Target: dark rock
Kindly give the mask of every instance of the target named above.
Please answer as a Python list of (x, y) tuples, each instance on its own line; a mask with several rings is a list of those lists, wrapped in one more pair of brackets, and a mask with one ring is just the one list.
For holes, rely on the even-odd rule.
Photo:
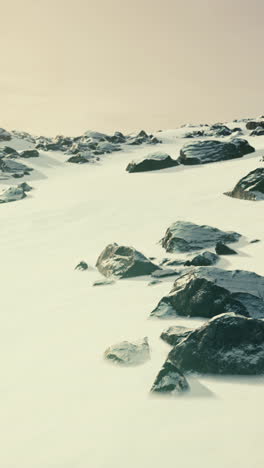
[(153, 280), (148, 283), (148, 286), (152, 286), (162, 283), (162, 281), (157, 279)]
[(189, 132), (184, 135), (184, 138), (196, 138), (203, 137), (204, 135), (204, 131), (202, 130), (197, 130), (195, 131)]
[(195, 142), (184, 145), (180, 152), (178, 160), (181, 164), (189, 165), (198, 164), (202, 164), (221, 161), (228, 160), (236, 158), (240, 158), (246, 154), (254, 152), (256, 150), (245, 140), (236, 138), (228, 142), (222, 142), (215, 140), (195, 141)]
[(0, 128), (0, 141), (10, 141), (12, 137), (11, 133), (10, 133), (4, 129), (2, 128)]
[(224, 124), (216, 123), (218, 124), (213, 124), (206, 133), (206, 136), (210, 136), (221, 137), (228, 136), (232, 134), (232, 130), (225, 125)]
[(167, 329), (163, 331), (160, 337), (161, 339), (167, 343), (172, 346), (176, 346), (180, 341), (188, 336), (193, 330), (193, 329), (181, 326), (172, 326)]
[(113, 280), (101, 279), (103, 280), (96, 280), (93, 284), (93, 286), (100, 286), (111, 285), (115, 283), (115, 281)]
[(219, 259), (217, 255), (211, 252), (207, 251), (204, 252), (196, 256), (191, 260), (189, 260), (185, 262), (185, 266), (205, 266), (214, 265)]
[(27, 149), (29, 150), (25, 150), (20, 152), (20, 156), (24, 158), (32, 158), (39, 157), (39, 152), (35, 149)]
[(153, 263), (141, 253), (132, 247), (123, 246), (113, 243), (106, 247), (98, 258), (96, 265), (101, 274), (107, 277), (113, 277), (126, 278), (145, 275), (149, 275), (153, 272), (159, 269), (159, 267)]
[(20, 184), (19, 183), (18, 188), (21, 188), (24, 192), (28, 192), (32, 190), (33, 189), (32, 186), (31, 186), (25, 182), (24, 182)]
[(263, 320), (249, 318), (231, 313), (226, 313), (212, 319), (204, 325), (190, 333), (185, 339), (180, 341), (172, 350), (169, 354), (168, 358), (168, 362), (173, 364), (180, 369), (181, 372), (195, 372), (207, 374), (246, 375), (254, 375), (263, 374), (264, 370), (264, 324)]
[(14, 148), (7, 146), (5, 146), (0, 148), (0, 158), (9, 156), (14, 157), (18, 157), (19, 155), (19, 154)]
[(172, 276), (174, 276), (180, 274), (176, 271), (172, 269), (159, 269), (155, 271), (151, 274), (152, 277), (157, 278), (162, 278)]
[(250, 133), (250, 136), (260, 136), (264, 135), (264, 127), (258, 127)]
[(264, 316), (264, 277), (258, 275), (252, 272), (240, 270), (228, 271), (213, 267), (197, 267), (195, 270), (189, 271), (176, 279), (173, 288), (170, 293), (162, 298), (155, 309), (151, 312), (151, 317), (166, 318), (176, 316), (202, 317), (209, 318), (227, 312), (232, 312), (247, 316), (257, 317)]
[(215, 250), (218, 255), (236, 255), (237, 253), (237, 252), (225, 245), (223, 242), (219, 241), (216, 245)]
[(109, 360), (117, 364), (128, 366), (140, 365), (150, 359), (150, 351), (147, 336), (141, 340), (135, 342), (131, 342), (125, 341), (112, 346), (107, 349), (104, 354), (105, 359)]
[(88, 269), (88, 264), (86, 262), (82, 261), (75, 267), (75, 271), (76, 269), (79, 270), (84, 271)]
[(252, 239), (254, 240), (250, 241), (250, 243), (257, 243), (261, 241), (258, 239)]
[(72, 156), (66, 161), (70, 163), (80, 164), (84, 164), (92, 162), (94, 160), (94, 156), (93, 155), (87, 156), (81, 155), (83, 154), (79, 154), (75, 156)]
[(148, 156), (138, 161), (134, 161), (129, 164), (126, 169), (129, 173), (149, 171), (164, 169), (176, 166), (179, 164), (177, 161), (172, 159), (168, 154), (164, 153), (157, 152), (148, 155)]
[(158, 374), (150, 391), (154, 393), (167, 394), (173, 394), (177, 395), (188, 391), (190, 387), (186, 379), (179, 369), (168, 359), (167, 360)]
[(205, 225), (198, 225), (190, 222), (182, 221), (177, 221), (168, 228), (163, 239), (161, 241), (162, 245), (166, 250), (168, 252), (184, 252), (200, 250), (213, 246), (219, 241), (230, 243), (235, 242), (242, 236), (235, 232), (225, 232), (213, 227)]
[(121, 147), (118, 145), (108, 142), (99, 142), (95, 150), (94, 154), (100, 155), (108, 153), (116, 152), (121, 150)]
[(264, 168), (257, 168), (249, 173), (239, 181), (231, 192), (225, 193), (232, 197), (242, 199), (255, 201), (264, 199)]
[(0, 160), (0, 170), (5, 173), (9, 173), (13, 175), (16, 174), (23, 176), (29, 173), (29, 171), (32, 171), (33, 169), (20, 162), (18, 162), (8, 158), (3, 158), (1, 159)]
[(246, 124), (246, 128), (249, 130), (254, 130), (259, 127), (262, 128), (264, 128), (264, 121), (248, 121)]

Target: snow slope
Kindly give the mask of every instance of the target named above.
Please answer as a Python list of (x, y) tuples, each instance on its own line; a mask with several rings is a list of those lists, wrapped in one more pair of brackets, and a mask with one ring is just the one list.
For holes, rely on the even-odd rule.
[[(240, 255), (222, 259), (219, 267), (248, 269), (264, 275), (263, 229), (263, 202), (252, 202), (225, 197), (222, 193), (232, 189), (241, 177), (262, 164), (259, 160), (264, 153), (264, 137), (246, 137), (258, 151), (241, 159), (193, 167), (178, 167), (156, 172), (129, 174), (124, 171), (129, 161), (154, 151), (148, 146), (136, 147), (104, 157), (98, 165), (71, 165), (64, 162), (66, 157), (59, 153), (41, 153), (40, 158), (24, 162), (36, 169), (31, 175), (18, 181), (27, 180), (34, 188), (24, 200), (0, 206), (1, 230), (0, 245), (1, 277), (0, 349), (1, 435), (0, 468), (152, 468), (179, 465), (183, 468), (234, 468), (261, 468), (264, 464), (262, 427), (264, 378), (252, 379), (192, 378), (193, 392), (187, 397), (159, 399), (150, 397), (149, 390), (170, 348), (158, 338), (163, 329), (174, 324), (198, 326), (201, 320), (178, 319), (169, 321), (149, 320), (149, 314), (160, 298), (170, 290), (173, 281), (170, 277), (157, 286), (148, 287), (146, 278), (123, 280), (110, 286), (92, 287), (93, 282), (101, 277), (95, 269), (85, 272), (73, 271), (78, 262), (83, 259), (93, 266), (104, 247), (112, 241), (133, 246), (147, 255), (161, 258), (170, 256), (157, 244), (168, 226), (179, 218), (242, 233), (250, 240), (258, 238), (263, 242), (251, 244), (241, 241), (239, 247)], [(107, 346), (123, 340), (136, 339), (148, 336), (151, 348), (151, 360), (142, 366), (133, 368), (118, 368), (104, 361), (102, 355)], [(183, 129), (157, 133), (164, 143), (154, 148), (177, 158), (180, 147), (187, 141), (182, 139)], [(32, 146), (17, 138), (7, 144), (19, 149)], [(11, 182), (0, 181), (1, 189)]]

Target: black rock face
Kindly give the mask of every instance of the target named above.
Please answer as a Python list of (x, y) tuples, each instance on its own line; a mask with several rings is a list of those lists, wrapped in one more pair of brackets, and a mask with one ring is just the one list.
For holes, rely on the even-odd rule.
[(194, 270), (189, 271), (176, 279), (174, 286), (170, 293), (162, 298), (155, 309), (151, 313), (151, 317), (161, 318), (168, 318), (177, 316), (200, 317), (210, 318), (231, 311), (237, 314), (259, 318), (264, 317), (264, 277), (260, 276), (255, 273), (241, 270), (229, 271), (213, 267), (198, 267)]
[(209, 247), (215, 246), (218, 241), (229, 243), (235, 242), (242, 236), (238, 233), (234, 232), (226, 232), (210, 226), (204, 225), (198, 225), (190, 222), (182, 221), (177, 221), (168, 228), (161, 242), (166, 251), (171, 253), (176, 252), (185, 252), (205, 249)]
[(259, 127), (260, 127), (264, 128), (264, 121), (248, 121), (246, 124), (246, 128), (249, 130), (254, 130)]
[(234, 138), (231, 142), (224, 142), (213, 140), (198, 141), (184, 145), (180, 152), (180, 155), (178, 159), (179, 163), (187, 165), (203, 164), (239, 158), (247, 154), (254, 152), (255, 150), (246, 140), (238, 138)]
[(20, 156), (24, 158), (34, 158), (39, 157), (39, 152), (35, 149), (28, 149), (30, 150), (25, 150), (20, 152)]
[(126, 169), (129, 173), (139, 172), (152, 171), (173, 167), (179, 165), (177, 161), (172, 159), (168, 154), (164, 153), (156, 152), (158, 153), (153, 153), (148, 155), (147, 157), (142, 159), (138, 161), (134, 161), (129, 164)]
[(248, 375), (254, 375), (263, 374), (264, 370), (264, 321), (245, 317), (231, 313), (227, 313), (212, 319), (204, 325), (190, 333), (185, 339), (180, 341), (172, 350), (169, 354), (168, 361), (173, 363), (181, 372), (195, 372), (207, 374)]
[(120, 246), (115, 243), (107, 246), (98, 258), (96, 265), (101, 274), (107, 277), (112, 277), (125, 278), (148, 275), (161, 268), (150, 261), (150, 260), (141, 253), (132, 247)]
[(237, 253), (236, 251), (227, 246), (223, 243), (222, 242), (218, 242), (216, 245), (215, 250), (218, 255), (236, 255)]
[(251, 172), (241, 179), (239, 181), (231, 192), (229, 192), (226, 194), (232, 197), (236, 198), (255, 201), (264, 199), (264, 168), (257, 168)]

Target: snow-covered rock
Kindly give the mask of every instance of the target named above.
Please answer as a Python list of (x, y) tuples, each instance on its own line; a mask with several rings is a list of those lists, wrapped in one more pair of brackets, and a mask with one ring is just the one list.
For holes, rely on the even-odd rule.
[(7, 141), (11, 140), (12, 136), (11, 133), (2, 128), (0, 128), (0, 141)]
[(35, 149), (26, 149), (28, 150), (24, 150), (20, 152), (20, 156), (24, 158), (34, 158), (39, 157), (39, 152)]
[(104, 355), (105, 359), (109, 360), (115, 363), (127, 366), (132, 366), (142, 364), (150, 359), (150, 350), (147, 336), (142, 339), (134, 342), (124, 341), (117, 344), (111, 346), (105, 351)]
[(161, 339), (172, 346), (173, 346), (177, 345), (180, 341), (188, 336), (193, 330), (189, 328), (182, 326), (172, 326), (162, 332), (160, 336)]
[(219, 259), (218, 255), (214, 254), (215, 253), (208, 251), (206, 251), (199, 254), (192, 259), (193, 260), (188, 260), (185, 262), (185, 266), (207, 266), (216, 264)]
[(210, 247), (215, 246), (218, 241), (229, 243), (235, 242), (242, 236), (238, 233), (234, 232), (225, 232), (213, 227), (205, 225), (198, 225), (190, 222), (182, 221), (177, 221), (168, 228), (161, 242), (163, 247), (165, 248), (167, 252), (184, 252), (200, 250)]
[(0, 194), (0, 203), (7, 203), (15, 201), (20, 200), (26, 197), (26, 194), (24, 190), (20, 187), (10, 187), (7, 189), (3, 190)]
[(245, 139), (236, 138), (228, 142), (213, 140), (195, 141), (195, 142), (184, 145), (180, 151), (180, 155), (178, 161), (182, 164), (188, 165), (203, 164), (239, 158), (247, 154), (256, 151)]
[(241, 179), (239, 181), (231, 192), (225, 193), (232, 197), (241, 199), (250, 200), (255, 200), (255, 201), (264, 199), (264, 168), (257, 168), (249, 173)]
[(98, 258), (96, 265), (101, 274), (107, 277), (114, 277), (125, 278), (146, 275), (150, 275), (154, 271), (159, 269), (159, 267), (153, 263), (141, 253), (132, 247), (123, 246), (113, 243), (106, 247)]
[(171, 156), (166, 153), (159, 152), (155, 152), (150, 154), (143, 158), (137, 161), (133, 161), (129, 163), (126, 169), (129, 173), (140, 172), (159, 170), (176, 166), (179, 164), (176, 160), (172, 159)]
[(264, 373), (264, 321), (245, 317), (231, 313), (226, 313), (212, 319), (204, 325), (193, 331), (184, 339), (179, 342), (170, 352), (168, 358), (168, 362), (171, 362), (183, 372), (196, 372), (208, 374), (256, 375)]
[(186, 379), (180, 370), (175, 366), (173, 362), (168, 359), (167, 360), (158, 374), (151, 389), (151, 392), (154, 393), (166, 394), (177, 395), (183, 394), (190, 389), (189, 385)]

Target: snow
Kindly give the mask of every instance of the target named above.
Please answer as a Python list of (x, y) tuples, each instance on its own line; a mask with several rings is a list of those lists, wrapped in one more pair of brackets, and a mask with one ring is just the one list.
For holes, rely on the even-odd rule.
[[(261, 468), (264, 462), (262, 416), (264, 379), (200, 377), (190, 379), (192, 390), (188, 396), (174, 399), (152, 398), (149, 391), (170, 349), (159, 337), (163, 329), (173, 325), (196, 327), (204, 321), (179, 318), (166, 321), (150, 320), (148, 316), (161, 297), (170, 291), (174, 278), (169, 277), (151, 288), (147, 287), (150, 278), (138, 278), (119, 281), (112, 285), (95, 288), (92, 284), (102, 276), (94, 269), (82, 272), (73, 269), (81, 259), (92, 265), (106, 245), (113, 242), (134, 247), (147, 256), (177, 258), (167, 254), (158, 242), (171, 224), (179, 219), (241, 233), (250, 240), (261, 239), (260, 243), (238, 243), (240, 254), (222, 259), (217, 266), (232, 270), (243, 269), (264, 275), (263, 232), (263, 203), (229, 198), (222, 194), (232, 189), (239, 179), (260, 165), (259, 159), (264, 153), (264, 137), (245, 137), (258, 151), (240, 159), (200, 166), (177, 167), (160, 171), (130, 174), (124, 170), (132, 159), (147, 156), (150, 146), (128, 147), (123, 151), (104, 156), (98, 165), (70, 165), (62, 153), (40, 153), (40, 157), (25, 163), (36, 170), (18, 182), (29, 181), (34, 188), (24, 200), (0, 205), (1, 227), (0, 247), (2, 276), (1, 281), (0, 346), (1, 436), (0, 466), (4, 468), (155, 468), (180, 464), (182, 468), (234, 468)], [(148, 335), (152, 359), (138, 368), (119, 368), (104, 361), (103, 354), (106, 348), (123, 340), (133, 341)], [(163, 143), (154, 147), (176, 159), (185, 140), (181, 138), (187, 128), (156, 133)], [(7, 143), (19, 150), (34, 146), (17, 138)], [(0, 190), (18, 183), (11, 179), (0, 181)]]

